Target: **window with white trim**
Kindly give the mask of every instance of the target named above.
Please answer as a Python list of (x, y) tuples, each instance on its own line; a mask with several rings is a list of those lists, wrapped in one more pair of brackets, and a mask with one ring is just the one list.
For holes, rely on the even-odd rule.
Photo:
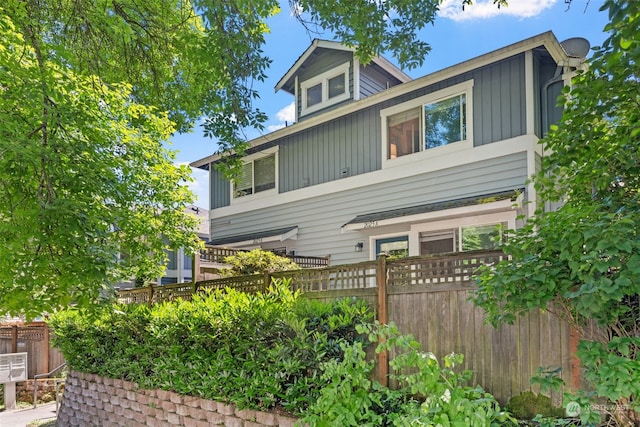
[(350, 63), (347, 62), (341, 65), (312, 78), (301, 83), (301, 115), (309, 114), (337, 103), (351, 98), (349, 87), (349, 73)]
[(240, 175), (233, 184), (233, 192), (234, 198), (255, 194), (276, 188), (276, 153), (253, 159), (244, 164)]
[(382, 110), (381, 115), (383, 126), (383, 142), (387, 160), (398, 158), (407, 155), (453, 144), (468, 141), (471, 131), (470, 110), (473, 80), (464, 82), (419, 98)]
[(498, 249), (503, 237), (503, 232), (507, 227), (507, 222), (503, 223), (495, 224), (474, 225), (462, 226), (451, 229), (435, 231), (422, 232), (419, 234), (420, 244), (420, 255), (479, 250), (483, 249), (487, 250)]

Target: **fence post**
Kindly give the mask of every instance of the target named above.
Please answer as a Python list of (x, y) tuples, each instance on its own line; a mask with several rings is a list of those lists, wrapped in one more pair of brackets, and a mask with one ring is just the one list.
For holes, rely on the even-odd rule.
[(262, 291), (266, 292), (268, 290), (271, 283), (271, 280), (269, 272), (268, 271), (264, 273), (264, 290)]
[(197, 250), (193, 256), (192, 259), (192, 280), (194, 283), (202, 279), (200, 275), (201, 274), (200, 269), (201, 261), (201, 257), (200, 250)]
[(12, 347), (11, 353), (17, 353), (18, 333), (18, 329), (17, 325), (12, 325), (12, 334), (11, 349)]
[[(387, 277), (386, 254), (380, 254), (377, 259), (377, 263), (376, 272), (377, 278), (378, 300), (377, 319), (380, 324), (388, 324), (387, 301)], [(378, 366), (378, 380), (381, 385), (388, 386), (388, 353), (386, 349), (377, 354)], [(379, 338), (379, 345), (384, 342), (382, 338)]]
[(44, 372), (48, 373), (50, 370), (49, 349), (50, 351), (50, 333), (48, 324), (44, 323), (44, 366), (45, 370)]
[(151, 307), (153, 304), (153, 285), (151, 284), (149, 284), (148, 289), (149, 296), (148, 297), (148, 305)]

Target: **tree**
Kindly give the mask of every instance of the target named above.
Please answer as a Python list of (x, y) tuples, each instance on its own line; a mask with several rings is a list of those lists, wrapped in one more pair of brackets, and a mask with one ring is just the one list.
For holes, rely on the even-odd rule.
[(263, 250), (258, 248), (250, 251), (240, 252), (225, 258), (225, 263), (230, 265), (230, 267), (220, 269), (220, 275), (223, 277), (228, 277), (257, 274), (296, 270), (300, 268), (297, 264), (288, 258), (277, 255), (272, 252)]
[[(267, 29), (266, 19), (279, 11), (278, 0), (207, 1), (203, 0), (109, 0), (101, 2), (69, 0), (6, 0), (0, 7), (0, 184), (0, 310), (32, 316), (72, 303), (91, 305), (110, 284), (125, 276), (147, 277), (157, 275), (164, 262), (166, 245), (195, 250), (192, 222), (182, 209), (193, 197), (181, 186), (188, 177), (186, 168), (172, 166), (172, 154), (159, 144), (175, 132), (190, 131), (196, 118), (205, 117), (204, 134), (217, 138), (221, 152), (242, 154), (247, 147), (242, 131), (248, 127), (261, 128), (266, 116), (252, 105), (258, 96), (252, 84), (264, 79), (269, 60), (261, 49)], [(416, 40), (416, 31), (433, 21), (437, 0), (352, 1), (336, 4), (322, 0), (290, 1), (301, 13), (351, 43), (358, 43), (357, 52), (365, 62), (386, 49), (394, 52), (403, 66), (421, 64), (429, 46)], [(238, 170), (239, 158), (231, 156), (223, 171), (230, 177)]]
[[(640, 422), (640, 362), (640, 236), (637, 226), (640, 222), (640, 92), (638, 69), (640, 61), (640, 4), (631, 1), (607, 0), (602, 8), (609, 13), (610, 22), (606, 28), (610, 35), (601, 47), (596, 47), (588, 69), (572, 80), (572, 89), (564, 92), (564, 114), (560, 122), (542, 142), (549, 155), (544, 158), (541, 172), (533, 178), (539, 196), (545, 201), (562, 201), (562, 207), (550, 213), (540, 208), (526, 226), (514, 232), (502, 247), (511, 258), (483, 271), (474, 301), (485, 309), (492, 324), (513, 322), (517, 316), (535, 308), (552, 309), (584, 334), (577, 353), (586, 371), (585, 375), (598, 396), (626, 405), (629, 410), (617, 416), (621, 423), (634, 424)], [(598, 325), (599, 334), (587, 334), (587, 326)]]

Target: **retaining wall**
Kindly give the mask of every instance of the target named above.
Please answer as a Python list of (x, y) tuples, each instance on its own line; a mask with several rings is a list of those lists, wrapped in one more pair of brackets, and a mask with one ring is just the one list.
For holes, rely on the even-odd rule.
[(288, 416), (252, 410), (239, 410), (234, 405), (188, 396), (183, 396), (169, 391), (139, 389), (136, 383), (102, 377), (95, 375), (71, 371), (67, 378), (62, 403), (58, 416), (58, 427), (74, 426), (109, 427), (121, 426), (126, 427), (171, 427), (175, 426), (194, 427), (222, 426), (237, 427), (255, 427), (272, 426), (293, 427), (297, 419)]

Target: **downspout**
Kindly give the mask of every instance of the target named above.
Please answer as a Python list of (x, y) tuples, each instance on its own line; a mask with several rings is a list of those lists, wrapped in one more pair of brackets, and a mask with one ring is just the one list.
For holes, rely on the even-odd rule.
[(564, 78), (563, 72), (563, 67), (559, 65), (556, 69), (554, 76), (543, 84), (542, 91), (542, 126), (541, 133), (542, 137), (545, 137), (548, 131), (549, 125), (550, 120), (549, 120), (548, 97), (548, 91), (550, 86), (559, 82), (563, 82)]

